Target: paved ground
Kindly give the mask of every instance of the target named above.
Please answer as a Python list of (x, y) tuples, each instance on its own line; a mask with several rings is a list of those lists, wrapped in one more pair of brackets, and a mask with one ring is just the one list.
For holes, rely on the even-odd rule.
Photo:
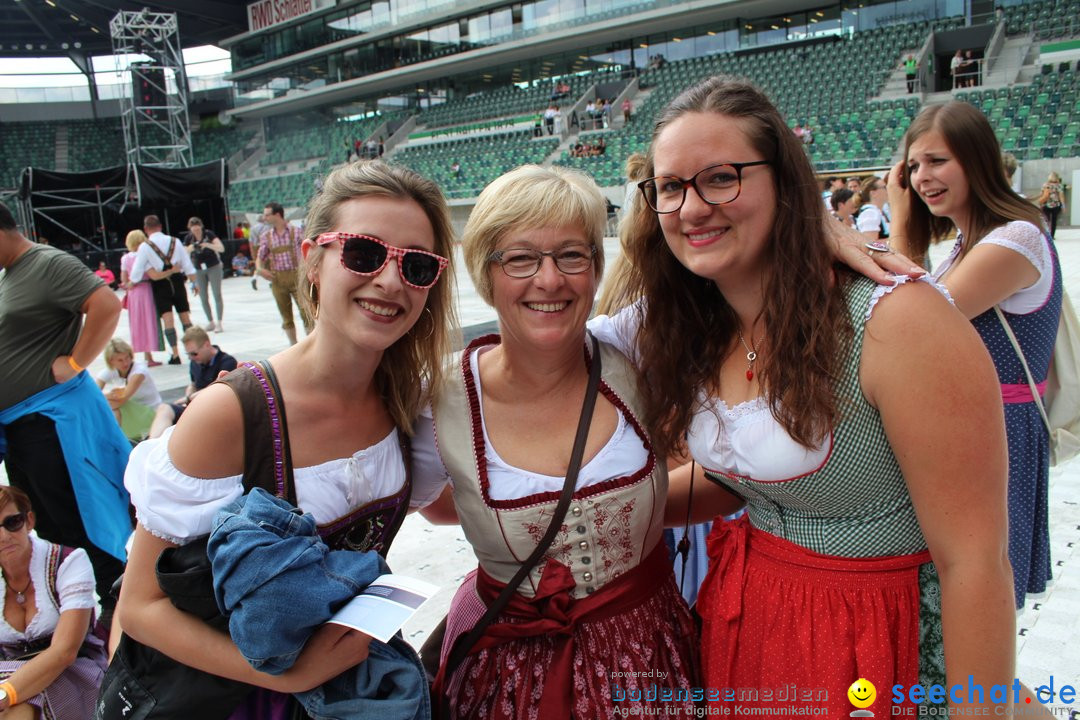
[[(1054, 580), (1045, 594), (1030, 597), (1024, 611), (1018, 615), (1018, 676), (1032, 688), (1053, 680), (1056, 688), (1066, 683), (1080, 690), (1080, 460), (1053, 471), (1050, 483), (1050, 523)], [(439, 594), (405, 628), (407, 638), (418, 647), (444, 612), (454, 591), (464, 574), (475, 567), (475, 559), (459, 528), (433, 527), (417, 514), (408, 517), (388, 558), (396, 572), (415, 575), (443, 586)], [(249, 278), (225, 279), (225, 332), (212, 334), (213, 341), (241, 360), (262, 359), (284, 348), (286, 342), (267, 282), (259, 279), (258, 290), (252, 290)], [(1066, 285), (1074, 299), (1080, 298), (1080, 229), (1058, 231), (1058, 244)], [(493, 323), (495, 313), (474, 295), (462, 264), (458, 263), (459, 312), (462, 325), (467, 328)], [(188, 381), (187, 368), (163, 365), (151, 371), (161, 391), (167, 396), (177, 396)], [(194, 322), (206, 324), (201, 309), (195, 301)], [(127, 338), (127, 322), (123, 318), (116, 334)], [(1075, 720), (1080, 720), (1080, 700), (1073, 705)], [(100, 359), (90, 369), (94, 373), (104, 365)], [(608, 242), (609, 259), (615, 250), (615, 242)], [(1070, 711), (1062, 706), (1058, 716)]]

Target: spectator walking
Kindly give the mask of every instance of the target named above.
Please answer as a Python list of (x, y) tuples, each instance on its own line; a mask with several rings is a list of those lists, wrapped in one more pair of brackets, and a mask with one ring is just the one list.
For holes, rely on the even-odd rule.
[(621, 107), (623, 115), (624, 120), (624, 124), (630, 122), (632, 117), (632, 102), (629, 98), (625, 98), (622, 103)]
[(296, 344), (297, 338), (292, 306), (295, 300), (306, 333), (310, 333), (313, 324), (299, 301), (297, 271), (300, 264), (300, 245), (302, 238), (300, 229), (285, 221), (283, 205), (271, 201), (264, 209), (263, 219), (267, 226), (259, 238), (256, 265), (257, 273), (271, 282), (271, 289), (282, 320), (282, 326), (291, 344)]
[(114, 420), (106, 402), (84, 368), (101, 352), (114, 332), (121, 308), (119, 299), (75, 257), (58, 249), (32, 243), (19, 232), (9, 208), (0, 205), (0, 328), (0, 446), (6, 445), (5, 465), (10, 484), (28, 494), (36, 512), (38, 536), (53, 543), (86, 549), (95, 570), (98, 593), (105, 605), (105, 615), (111, 615), (110, 587), (123, 570), (124, 546), (131, 532), (128, 494), (121, 485), (130, 447)]
[[(223, 331), (223, 301), (221, 289), (223, 270), (220, 253), (224, 252), (224, 245), (213, 231), (205, 228), (202, 220), (198, 217), (191, 217), (188, 222), (188, 232), (184, 239), (184, 244), (189, 252), (195, 267), (195, 280), (204, 313), (209, 323), (208, 330)], [(216, 311), (216, 315), (211, 312), (210, 299), (208, 290), (212, 291)]]
[[(182, 364), (179, 355), (173, 310), (179, 315), (183, 331), (191, 326), (189, 302), (184, 280), (185, 276), (194, 283), (195, 269), (188, 254), (179, 240), (163, 233), (160, 219), (155, 215), (147, 215), (144, 219), (144, 231), (149, 239), (139, 247), (131, 272), (131, 281), (136, 283), (148, 276), (151, 280), (155, 306), (164, 328), (165, 338), (172, 351), (168, 364), (173, 365)], [(197, 294), (198, 290), (193, 284), (193, 291)]]
[(905, 74), (908, 95), (914, 92), (917, 78), (918, 64), (913, 54), (909, 54), (903, 63)]
[(544, 111), (544, 122), (548, 135), (554, 135), (555, 118), (557, 114), (556, 106), (552, 104)]
[(184, 333), (182, 340), (185, 350), (190, 360), (190, 382), (185, 391), (184, 397), (175, 403), (161, 403), (157, 405), (149, 434), (150, 438), (160, 437), (167, 428), (175, 424), (194, 397), (218, 378), (221, 372), (230, 372), (236, 369), (238, 363), (234, 357), (212, 344), (206, 331), (196, 325)]
[(124, 241), (128, 251), (121, 259), (121, 285), (126, 291), (124, 302), (128, 314), (131, 343), (134, 351), (143, 353), (145, 363), (149, 367), (161, 366), (160, 362), (154, 360), (152, 352), (162, 349), (160, 338), (160, 323), (154, 302), (151, 284), (148, 278), (136, 283), (131, 281), (130, 274), (137, 255), (138, 247), (148, 239), (142, 230), (131, 230)]
[(1058, 218), (1065, 206), (1064, 189), (1061, 178), (1058, 173), (1051, 171), (1049, 175), (1047, 181), (1043, 184), (1041, 194), (1037, 202), (1046, 218), (1049, 227), (1051, 238), (1055, 237)]

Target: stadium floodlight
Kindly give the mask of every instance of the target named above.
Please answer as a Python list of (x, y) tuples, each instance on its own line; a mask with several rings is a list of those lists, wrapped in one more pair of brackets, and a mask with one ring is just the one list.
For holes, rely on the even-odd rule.
[(178, 21), (175, 13), (160, 13), (144, 8), (139, 12), (119, 11), (110, 22), (110, 32), (117, 73), (129, 75), (131, 80), (120, 98), (125, 144), (128, 163), (164, 167), (187, 167), (193, 164), (188, 106), (188, 85), (180, 41)]

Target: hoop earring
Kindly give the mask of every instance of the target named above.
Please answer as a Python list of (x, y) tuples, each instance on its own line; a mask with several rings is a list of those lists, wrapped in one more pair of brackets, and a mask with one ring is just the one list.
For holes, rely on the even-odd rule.
[(313, 320), (318, 320), (320, 305), (317, 296), (317, 291), (316, 286), (313, 282), (309, 284), (309, 299), (313, 308)]

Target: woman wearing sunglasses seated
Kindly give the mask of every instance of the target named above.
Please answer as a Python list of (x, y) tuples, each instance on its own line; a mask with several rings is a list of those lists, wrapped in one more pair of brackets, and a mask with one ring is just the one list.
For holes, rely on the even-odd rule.
[[(245, 364), (198, 395), (177, 425), (133, 452), (125, 481), (138, 512), (138, 524), (118, 608), (124, 633), (192, 667), (268, 689), (289, 693), (313, 688), (365, 659), (370, 638), (336, 625), (322, 627), (311, 638), (291, 669), (276, 677), (255, 671), (225, 634), (174, 608), (156, 583), (154, 564), (162, 549), (208, 535), (217, 510), (243, 493), (246, 480), (258, 473), (250, 465), (261, 457), (280, 493), (314, 517), (330, 549), (375, 550), (385, 555), (412, 496), (426, 496), (422, 488), (412, 487), (407, 469), (408, 436), (420, 407), (428, 400), (423, 388), (437, 386), (453, 323), (452, 272), (447, 270), (453, 235), (445, 201), (436, 185), (406, 169), (375, 162), (350, 164), (332, 172), (310, 204), (302, 250), (301, 288), (317, 327), (308, 337), (260, 365)], [(248, 717), (275, 717), (264, 710), (248, 710)], [(269, 412), (271, 398), (277, 414)]]
[(35, 521), (28, 496), (16, 488), (0, 485), (0, 561), (5, 589), (2, 621), (0, 625), (0, 717), (24, 720), (45, 717), (61, 720), (85, 720), (93, 715), (94, 705), (106, 664), (102, 641), (91, 632), (91, 623), (96, 606), (94, 573), (85, 551), (52, 544), (31, 534)]
[[(430, 419), (417, 425), (416, 474), (451, 480), (456, 515), (478, 558), (480, 567), (459, 589), (448, 616), (444, 655), (457, 635), (470, 629), (546, 533), (563, 487), (587, 386), (592, 349), (584, 330), (602, 272), (606, 201), (593, 181), (578, 171), (525, 165), (497, 179), (482, 192), (463, 233), (463, 254), (478, 294), (497, 310), (501, 334), (475, 339), (448, 375)], [(638, 419), (640, 412), (634, 371), (620, 352), (602, 344), (600, 387), (571, 504), (548, 552), (519, 585), (512, 600), (445, 684), (454, 718), (608, 718), (623, 709), (636, 713), (663, 705), (690, 715), (695, 708), (691, 700), (658, 700), (657, 690), (671, 692), (697, 686), (695, 635), (689, 611), (678, 590), (662, 537), (667, 480), (663, 459), (657, 459)], [(434, 521), (450, 521), (454, 515), (441, 502), (425, 514)]]

